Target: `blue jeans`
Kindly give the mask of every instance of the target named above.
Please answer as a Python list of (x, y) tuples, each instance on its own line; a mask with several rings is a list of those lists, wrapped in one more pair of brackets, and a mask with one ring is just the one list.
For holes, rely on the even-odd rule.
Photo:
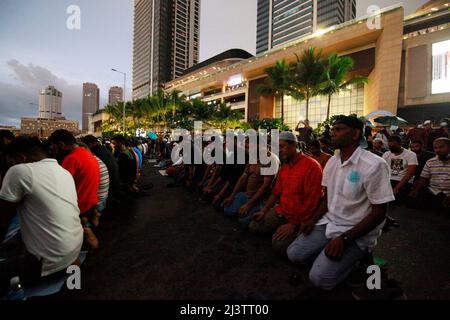
[(337, 261), (330, 260), (325, 254), (324, 249), (331, 240), (325, 237), (326, 225), (315, 226), (314, 230), (307, 236), (302, 234), (287, 248), (287, 254), (290, 261), (299, 265), (306, 265), (313, 263), (312, 267), (309, 274), (309, 278), (314, 285), (324, 290), (332, 290), (340, 283), (346, 279), (360, 260), (367, 256), (368, 252), (360, 249), (356, 243), (346, 247), (343, 255), (341, 259)]
[[(224, 208), (225, 215), (232, 217), (236, 217), (241, 206), (245, 204), (250, 200), (248, 196), (243, 192), (237, 193), (233, 200), (232, 204)], [(253, 214), (259, 211), (262, 207), (262, 201), (258, 200), (256, 204), (250, 209), (249, 214), (245, 217), (239, 219), (239, 225), (243, 228), (247, 228), (251, 222)]]

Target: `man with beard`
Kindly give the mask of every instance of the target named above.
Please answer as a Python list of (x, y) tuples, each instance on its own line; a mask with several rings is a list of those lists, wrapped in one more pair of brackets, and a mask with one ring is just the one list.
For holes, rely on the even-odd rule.
[[(232, 217), (239, 216), (239, 224), (242, 227), (247, 229), (252, 220), (252, 215), (261, 209), (263, 204), (263, 200), (269, 192), (273, 182), (279, 169), (279, 161), (277, 157), (269, 151), (267, 155), (271, 161), (267, 164), (262, 164), (258, 155), (258, 159), (257, 163), (251, 164), (247, 164), (243, 174), (239, 179), (232, 193), (224, 202), (224, 213)], [(246, 139), (245, 146), (246, 154), (249, 154), (250, 147), (256, 147), (251, 145), (249, 139)], [(264, 168), (271, 168), (270, 172), (265, 172)]]
[(322, 182), (325, 194), (318, 208), (310, 218), (302, 224), (300, 230), (301, 234), (290, 246), (287, 251), (289, 259), (294, 263), (300, 265), (308, 265), (313, 262), (309, 277), (314, 286), (324, 290), (332, 290), (348, 276), (358, 262), (366, 257), (375, 247), (386, 217), (388, 203), (395, 200), (389, 180), (389, 167), (383, 159), (368, 151), (362, 149), (359, 145), (363, 137), (363, 123), (358, 118), (350, 116), (341, 116), (334, 124), (332, 131), (332, 145), (340, 150), (340, 154), (331, 158), (326, 165)]
[(298, 230), (305, 222), (310, 220), (322, 196), (322, 189), (321, 185), (322, 175), (322, 170), (318, 162), (297, 150), (298, 141), (296, 136), (291, 132), (281, 132), (279, 138), (279, 151), (280, 157), (285, 163), (280, 170), (278, 174), (277, 181), (271, 195), (261, 210), (253, 215), (252, 220), (249, 227), (251, 232), (257, 234), (268, 234), (272, 235), (272, 246), (275, 252), (285, 255), (287, 248), (297, 236)]
[(86, 239), (92, 249), (98, 248), (98, 240), (93, 232), (90, 220), (94, 218), (95, 214), (95, 209), (98, 202), (98, 192), (100, 180), (100, 169), (97, 160), (90, 152), (76, 144), (76, 140), (72, 133), (66, 130), (55, 130), (49, 138), (50, 144), (56, 158), (61, 164), (63, 168), (70, 172), (74, 179), (76, 187), (81, 219)]
[(80, 222), (76, 189), (72, 176), (58, 164), (56, 160), (48, 157), (42, 144), (37, 138), (21, 137), (14, 140), (5, 150), (8, 161), (12, 166), (7, 173), (0, 191), (0, 243), (4, 238), (12, 217), (18, 214), (20, 218), (22, 240), (16, 247), (0, 247), (0, 296), (7, 287), (9, 280), (13, 277), (19, 276), (22, 284), (33, 285), (43, 277), (49, 276), (59, 272), (63, 272), (72, 264), (79, 264), (78, 258), (83, 240), (83, 232)]
[(428, 161), (423, 168), (420, 179), (415, 183), (410, 196), (418, 199), (419, 205), (421, 208), (426, 209), (432, 207), (439, 209), (443, 209), (450, 213), (450, 139), (446, 138), (440, 138), (435, 140), (433, 145), (436, 156)]
[(410, 147), (412, 152), (413, 151), (416, 155), (418, 160), (418, 166), (415, 173), (414, 177), (414, 181), (420, 180), (420, 176), (425, 165), (427, 161), (435, 157), (435, 154), (424, 149), (424, 143), (420, 140), (413, 140)]

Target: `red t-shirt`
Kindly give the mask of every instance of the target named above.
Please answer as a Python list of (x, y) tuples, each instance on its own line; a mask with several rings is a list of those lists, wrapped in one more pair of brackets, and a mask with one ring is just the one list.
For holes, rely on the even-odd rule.
[(100, 172), (98, 162), (94, 156), (82, 147), (78, 147), (71, 152), (64, 160), (62, 166), (65, 169), (70, 172), (74, 179), (78, 198), (78, 204), (81, 214), (84, 214), (98, 204), (98, 191), (100, 179)]
[(323, 194), (322, 185), (322, 169), (317, 161), (303, 154), (299, 153), (292, 164), (284, 164), (278, 174), (277, 181), (272, 193), (280, 197), (279, 203), (275, 208), (276, 213), (283, 216), (292, 224), (299, 225), (309, 220), (313, 215), (318, 205)]

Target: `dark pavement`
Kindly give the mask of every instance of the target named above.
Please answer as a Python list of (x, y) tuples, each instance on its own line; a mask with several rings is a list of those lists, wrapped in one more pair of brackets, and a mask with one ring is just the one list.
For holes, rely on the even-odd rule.
[[(54, 297), (58, 299), (110, 299), (191, 300), (230, 299), (255, 292), (272, 299), (295, 299), (303, 285), (295, 287), (289, 284), (289, 276), (298, 269), (271, 251), (270, 239), (259, 238), (239, 229), (234, 221), (213, 210), (210, 205), (201, 204), (193, 198), (191, 194), (181, 188), (164, 188), (171, 180), (162, 176), (148, 163), (144, 171), (146, 175), (143, 179), (144, 183), (152, 182), (154, 186), (149, 197), (139, 198), (128, 205), (126, 211), (105, 218), (98, 233), (101, 249), (90, 255), (82, 268), (82, 290), (70, 292), (66, 290)], [(437, 213), (420, 212), (402, 208), (391, 210), (391, 215), (399, 219), (401, 227), (383, 235), (376, 253), (377, 257), (387, 260), (390, 273), (399, 281), (410, 299), (450, 299), (450, 218)], [(351, 299), (350, 292), (342, 288), (329, 297), (340, 299)]]

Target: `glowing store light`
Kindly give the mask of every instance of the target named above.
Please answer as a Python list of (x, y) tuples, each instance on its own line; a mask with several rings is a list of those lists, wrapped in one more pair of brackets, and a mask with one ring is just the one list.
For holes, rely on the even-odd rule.
[(241, 84), (243, 82), (243, 78), (242, 74), (238, 74), (238, 75), (231, 76), (227, 81), (227, 85), (231, 87), (231, 86), (235, 86)]

